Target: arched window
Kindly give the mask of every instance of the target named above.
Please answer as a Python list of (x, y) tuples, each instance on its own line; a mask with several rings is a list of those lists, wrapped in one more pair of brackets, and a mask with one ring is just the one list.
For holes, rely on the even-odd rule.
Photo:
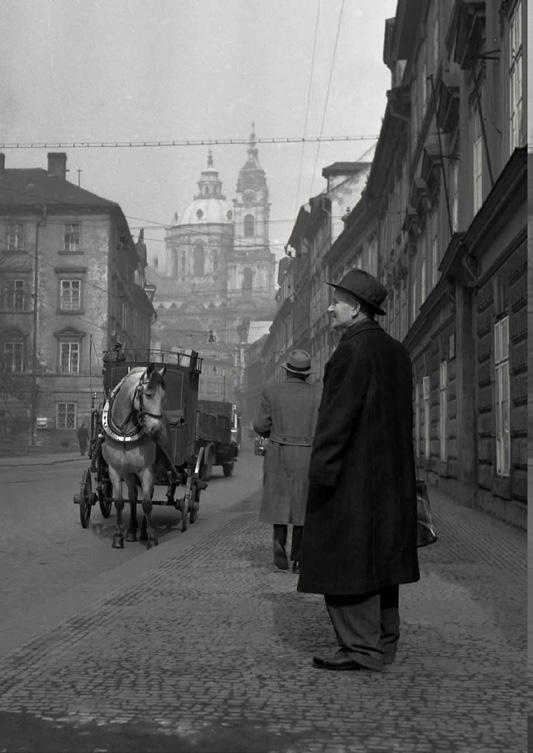
[(249, 214), (244, 216), (244, 237), (254, 237), (255, 233), (255, 219), (253, 215)]
[(242, 291), (252, 291), (252, 282), (253, 274), (251, 268), (244, 268), (243, 272)]
[(205, 252), (204, 245), (198, 241), (194, 246), (193, 255), (193, 276), (204, 276), (205, 264)]

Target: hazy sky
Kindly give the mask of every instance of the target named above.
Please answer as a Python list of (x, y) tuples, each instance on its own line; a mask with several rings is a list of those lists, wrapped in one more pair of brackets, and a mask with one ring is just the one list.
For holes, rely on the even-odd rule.
[[(397, 0), (144, 0), (2, 0), (0, 53), (4, 64), (0, 87), (0, 142), (13, 142), (207, 139), (248, 138), (253, 120), (258, 138), (313, 135), (329, 136), (378, 134), (390, 80), (382, 55), (385, 18), (394, 16)], [(175, 210), (181, 214), (196, 192), (199, 174), (206, 164), (207, 146), (121, 149), (67, 149), (70, 181), (76, 182), (81, 168), (81, 186), (120, 204), (135, 235), (144, 224), (150, 257), (163, 249), (163, 229), (149, 223), (169, 223)], [(322, 167), (337, 160), (358, 160), (374, 141), (352, 141), (319, 145), (298, 145), (259, 145), (260, 162), (266, 171), (272, 205), (270, 239), (278, 257), (287, 241), (298, 207), (323, 188)], [(245, 145), (212, 146), (213, 154), (229, 202), (234, 196), (238, 171), (247, 158)], [(47, 148), (28, 150), (5, 149), (7, 167), (46, 167)], [(339, 31), (335, 62), (332, 66), (338, 27)], [(326, 92), (331, 81), (324, 122)]]

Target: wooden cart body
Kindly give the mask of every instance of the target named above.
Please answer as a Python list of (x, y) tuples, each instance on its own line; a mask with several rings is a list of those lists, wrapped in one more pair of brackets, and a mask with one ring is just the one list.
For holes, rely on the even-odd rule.
[[(207, 485), (203, 479), (203, 448), (198, 448), (196, 442), (196, 432), (198, 389), (202, 360), (194, 350), (182, 350), (177, 352), (151, 351), (144, 352), (115, 350), (104, 353), (103, 362), (103, 400), (92, 408), (90, 448), (91, 466), (82, 476), (80, 494), (74, 495), (74, 502), (80, 505), (80, 518), (83, 528), (88, 526), (91, 506), (98, 502), (105, 518), (109, 516), (112, 504), (112, 490), (107, 465), (100, 450), (106, 437), (102, 426), (102, 409), (112, 390), (132, 368), (147, 366), (152, 362), (159, 369), (165, 365), (166, 401), (164, 413), (167, 423), (169, 444), (164, 451), (158, 449), (155, 470), (154, 486), (166, 486), (166, 501), (160, 503), (155, 498), (152, 503), (170, 505), (181, 511), (183, 516), (182, 531), (186, 528), (185, 516), (193, 523), (198, 512), (200, 492)], [(175, 499), (176, 488), (182, 485), (186, 488), (182, 499)], [(91, 473), (94, 478), (94, 493)]]

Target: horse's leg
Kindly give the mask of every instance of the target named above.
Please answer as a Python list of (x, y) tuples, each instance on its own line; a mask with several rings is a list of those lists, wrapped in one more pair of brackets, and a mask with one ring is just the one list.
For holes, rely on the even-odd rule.
[(145, 468), (140, 478), (142, 490), (143, 500), (142, 505), (144, 514), (143, 527), (146, 525), (147, 547), (158, 545), (158, 539), (152, 526), (151, 516), (152, 508), (153, 483), (154, 479), (153, 468), (151, 467)]
[(127, 474), (126, 481), (128, 491), (128, 495), (130, 506), (130, 514), (129, 523), (126, 536), (126, 541), (131, 542), (135, 542), (137, 538), (138, 521), (137, 520), (137, 482), (135, 476)]
[(124, 540), (122, 518), (122, 511), (124, 505), (122, 491), (122, 482), (120, 474), (111, 466), (108, 466), (109, 474), (113, 489), (113, 499), (116, 511), (116, 523), (115, 532), (113, 536), (112, 545), (113, 548), (123, 548), (124, 544)]

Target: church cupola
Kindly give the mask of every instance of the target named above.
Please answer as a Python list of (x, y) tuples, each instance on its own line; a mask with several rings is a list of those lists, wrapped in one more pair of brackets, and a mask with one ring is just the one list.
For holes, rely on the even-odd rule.
[(218, 171), (213, 168), (213, 158), (211, 149), (209, 148), (207, 164), (207, 168), (201, 172), (201, 176), (198, 182), (199, 192), (194, 198), (197, 199), (205, 199), (212, 198), (225, 200), (226, 197), (222, 194), (222, 182), (220, 181)]

